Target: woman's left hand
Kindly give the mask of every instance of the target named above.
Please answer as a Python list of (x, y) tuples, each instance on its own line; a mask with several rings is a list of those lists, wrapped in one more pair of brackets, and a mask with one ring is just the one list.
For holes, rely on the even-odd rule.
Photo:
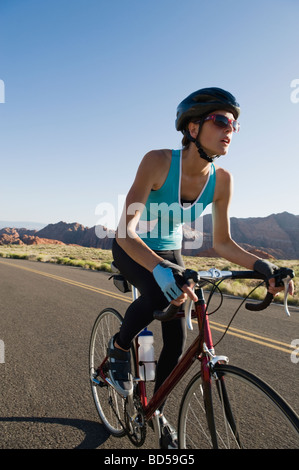
[[(282, 286), (276, 287), (275, 284), (275, 280), (274, 278), (270, 278), (269, 280), (269, 284), (268, 291), (275, 296), (280, 292), (284, 290), (284, 287)], [(289, 284), (288, 292), (290, 295), (294, 295), (294, 284), (292, 280), (291, 280)]]

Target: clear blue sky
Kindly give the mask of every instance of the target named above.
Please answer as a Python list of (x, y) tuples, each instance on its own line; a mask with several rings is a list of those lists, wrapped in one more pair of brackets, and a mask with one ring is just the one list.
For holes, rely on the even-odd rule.
[[(235, 135), (228, 155), (218, 160), (218, 164), (231, 171), (234, 177), (234, 196), (229, 215), (237, 217), (258, 217), (285, 211), (298, 215), (299, 155), (299, 86), (298, 33), (299, 4), (298, 0), (215, 0), (211, 2), (200, 0), (0, 0), (0, 99), (0, 158), (1, 162), (0, 219), (55, 223), (61, 220), (91, 226), (104, 221), (95, 212), (98, 204), (109, 203), (117, 208), (118, 195), (125, 195), (130, 187), (140, 160), (147, 151), (157, 148), (180, 148), (181, 136), (174, 128), (176, 105), (190, 93), (205, 86), (218, 86), (229, 90), (236, 96), (242, 107), (240, 134)], [(297, 79), (298, 83), (294, 89), (290, 84)]]

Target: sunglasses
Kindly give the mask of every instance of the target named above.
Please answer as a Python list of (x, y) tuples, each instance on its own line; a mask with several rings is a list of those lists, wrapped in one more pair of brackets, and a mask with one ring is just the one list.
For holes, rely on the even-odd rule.
[(223, 115), (217, 114), (212, 114), (214, 115), (210, 115), (203, 120), (205, 121), (212, 120), (215, 125), (220, 128), (224, 129), (228, 127), (228, 126), (232, 126), (234, 132), (238, 133), (240, 129), (240, 125), (238, 121), (231, 119), (230, 119)]

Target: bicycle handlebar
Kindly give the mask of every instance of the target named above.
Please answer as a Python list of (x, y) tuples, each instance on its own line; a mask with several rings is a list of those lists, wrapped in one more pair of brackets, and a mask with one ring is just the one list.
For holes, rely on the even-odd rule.
[[(268, 285), (268, 282), (264, 275), (255, 271), (221, 271), (215, 268), (213, 268), (208, 271), (201, 271), (197, 272), (189, 269), (185, 269), (184, 277), (187, 284), (189, 280), (193, 280), (197, 286), (202, 287), (207, 283), (219, 281), (226, 279), (249, 279), (264, 280)], [(274, 277), (276, 286), (284, 285), (284, 308), (287, 315), (290, 316), (287, 303), (288, 288), (291, 280), (294, 276), (294, 272), (288, 268), (279, 268), (273, 277)], [(170, 304), (168, 308), (164, 311), (154, 311), (154, 318), (161, 321), (169, 321), (174, 318), (181, 307)], [(245, 308), (251, 311), (259, 311), (263, 310), (269, 306), (273, 299), (273, 295), (268, 291), (265, 297), (260, 303), (254, 303), (246, 302)], [(191, 324), (190, 311), (189, 313), (189, 319), (186, 319), (188, 325)]]

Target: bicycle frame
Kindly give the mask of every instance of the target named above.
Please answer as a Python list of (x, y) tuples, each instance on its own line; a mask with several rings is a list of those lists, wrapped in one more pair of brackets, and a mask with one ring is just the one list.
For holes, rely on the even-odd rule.
[[(224, 356), (215, 356), (211, 330), (207, 313), (207, 309), (202, 288), (197, 288), (195, 292), (198, 298), (196, 303), (192, 302), (191, 309), (194, 305), (194, 313), (193, 317), (196, 317), (199, 331), (197, 336), (182, 357), (176, 366), (152, 397), (148, 404), (146, 394), (146, 382), (142, 381), (139, 382), (140, 399), (146, 420), (150, 420), (178, 383), (194, 363), (197, 358), (201, 364), (201, 372), (203, 391), (203, 395), (205, 404), (207, 421), (210, 432), (212, 443), (214, 448), (218, 448), (217, 441), (217, 435), (215, 426), (211, 392), (211, 371), (210, 364), (214, 365), (219, 361), (228, 362), (228, 358)], [(230, 410), (229, 402), (226, 397), (225, 384), (221, 378), (221, 391), (228, 420), (238, 439), (235, 423)], [(135, 339), (136, 351), (136, 361), (138, 365), (138, 338)], [(154, 428), (158, 426), (153, 420)]]
[[(140, 392), (140, 397), (146, 419), (149, 420), (159, 408), (166, 399), (176, 385), (190, 368), (196, 359), (200, 359), (202, 372), (204, 381), (210, 381), (210, 373), (208, 365), (210, 360), (209, 355), (210, 354), (212, 358), (213, 351), (212, 337), (209, 323), (209, 319), (207, 315), (205, 302), (202, 289), (197, 289), (196, 293), (198, 300), (194, 305), (195, 316), (197, 319), (199, 331), (197, 336), (182, 357), (177, 365), (159, 388), (154, 394), (147, 404), (146, 389), (146, 382), (139, 382)], [(138, 347), (136, 343), (136, 360), (138, 365)], [(133, 292), (133, 297), (137, 294)], [(207, 354), (202, 354), (203, 350)]]

